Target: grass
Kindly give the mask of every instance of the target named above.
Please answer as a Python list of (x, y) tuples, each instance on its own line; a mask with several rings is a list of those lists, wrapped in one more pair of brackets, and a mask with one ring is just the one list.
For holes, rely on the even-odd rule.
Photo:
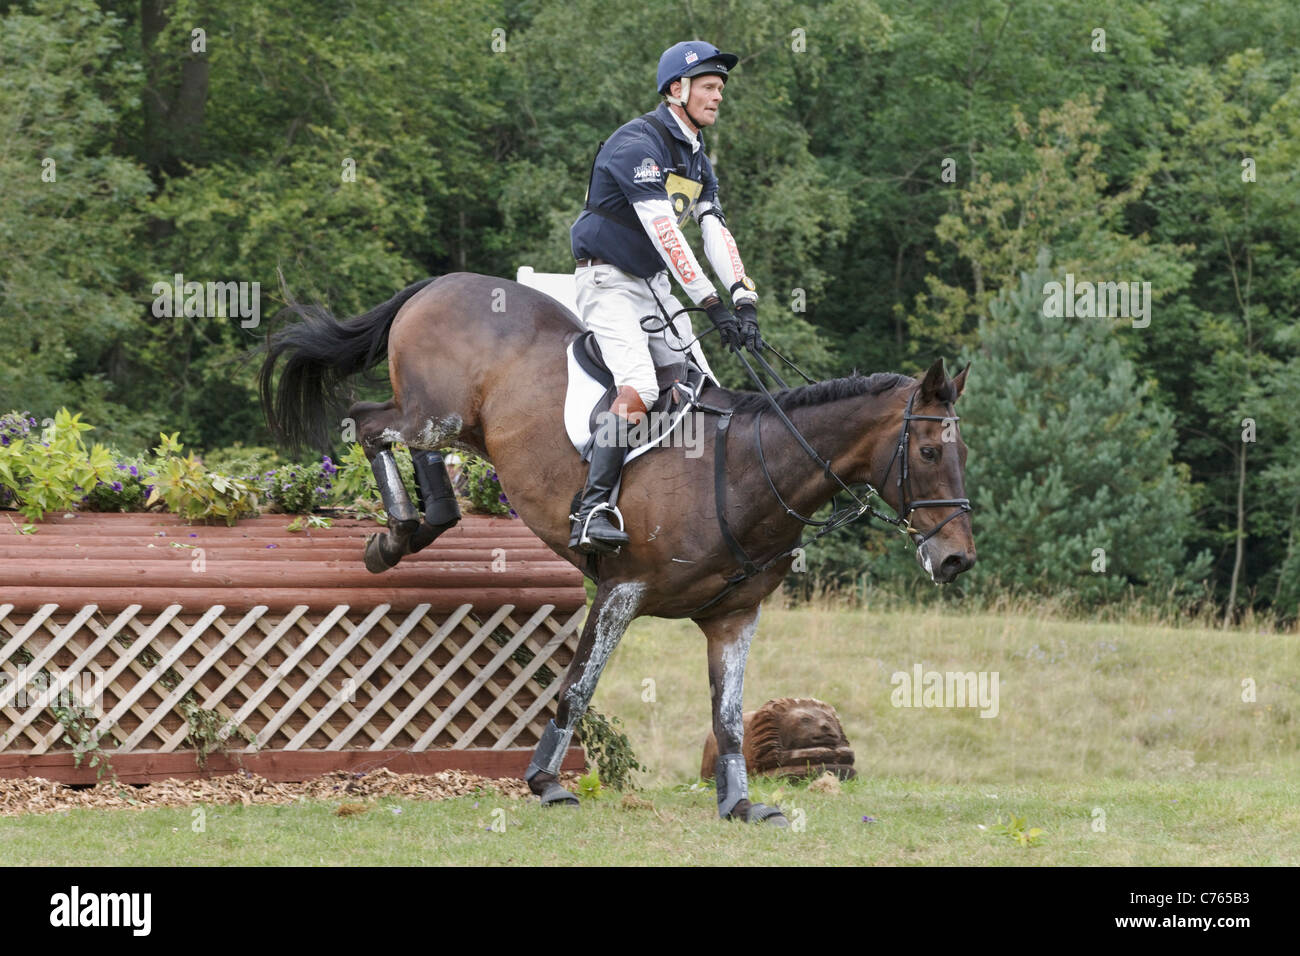
[[(637, 620), (610, 661), (593, 705), (620, 719), (648, 773), (639, 779), (652, 809), (625, 807), (615, 793), (570, 812), (488, 794), (437, 803), (385, 799), (355, 817), (336, 817), (333, 802), (203, 808), (203, 832), (194, 832), (192, 810), (83, 811), (0, 819), (0, 859), (9, 865), (214, 864), (689, 864), (1300, 865), (1300, 640), (1297, 635), (1044, 619), (1036, 616), (773, 607), (764, 612), (747, 671), (746, 701), (751, 708), (777, 696), (814, 696), (835, 704), (857, 756), (858, 777), (836, 795), (754, 780), (758, 800), (776, 797), (802, 831), (786, 832), (717, 822), (711, 790), (693, 790), (710, 715), (703, 636), (688, 622)], [(893, 707), (891, 675), (919, 663), (927, 670), (999, 672), (999, 714), (988, 720), (972, 709)], [(1024, 848), (991, 828), (1013, 814), (1044, 831), (1042, 844)], [(1255, 701), (1243, 700), (1243, 681), (1253, 682)]]
[[(750, 710), (777, 696), (817, 697), (836, 706), (862, 775), (950, 783), (1066, 782), (1106, 778), (1195, 780), (1277, 775), (1300, 754), (1300, 639), (1297, 635), (1054, 620), (1022, 615), (962, 615), (934, 612), (880, 612), (816, 608), (764, 609), (746, 673), (745, 702)], [(642, 762), (651, 769), (640, 781), (649, 786), (670, 785), (699, 776), (703, 741), (711, 726), (704, 637), (692, 623), (643, 619), (635, 621), (610, 661), (592, 702), (603, 714), (619, 716)], [(999, 672), (998, 716), (982, 719), (974, 709), (896, 708), (891, 703), (893, 673), (910, 671), (919, 662), (925, 671)], [(1243, 701), (1243, 679), (1254, 681), (1255, 702)]]
[[(203, 832), (193, 832), (193, 810), (101, 811), (87, 810), (0, 820), (0, 859), (13, 866), (122, 864), (166, 866), (185, 865), (723, 865), (1295, 865), (1300, 862), (1300, 812), (1293, 785), (1277, 780), (1171, 782), (1107, 781), (1073, 784), (1037, 784), (998, 788), (929, 784), (887, 778), (852, 781), (836, 796), (785, 785), (779, 799), (802, 832), (722, 823), (715, 818), (713, 793), (667, 789), (642, 793), (654, 808), (625, 809), (615, 794), (573, 810), (485, 796), (437, 802), (382, 799), (362, 815), (334, 816), (335, 803), (315, 801), (283, 806), (204, 807)], [(1044, 831), (1043, 843), (1026, 849), (991, 828), (1013, 812)], [(1105, 831), (1093, 830), (1095, 808), (1105, 811)], [(503, 833), (492, 830), (494, 821), (504, 822)]]

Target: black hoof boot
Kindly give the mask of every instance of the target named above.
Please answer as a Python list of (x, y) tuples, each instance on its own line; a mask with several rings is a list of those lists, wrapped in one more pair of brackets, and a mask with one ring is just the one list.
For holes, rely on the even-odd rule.
[[(410, 499), (391, 450), (385, 449), (375, 455), (371, 462), (378, 489), (387, 515), (390, 532), (402, 541), (407, 540), (419, 527), (420, 517)], [(402, 555), (398, 554), (391, 564), (396, 564)]]
[(410, 553), (416, 553), (431, 544), (437, 537), (460, 521), (461, 513), (442, 455), (438, 452), (419, 451), (412, 453), (418, 494), (423, 515), (423, 521), (410, 540)]

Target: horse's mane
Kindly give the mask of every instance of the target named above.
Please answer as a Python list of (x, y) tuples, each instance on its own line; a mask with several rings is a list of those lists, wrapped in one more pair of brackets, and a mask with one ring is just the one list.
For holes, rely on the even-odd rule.
[[(880, 372), (865, 376), (855, 373), (850, 376), (828, 380), (783, 390), (772, 393), (779, 407), (785, 411), (807, 406), (819, 405), (843, 399), (867, 395), (877, 395), (903, 385), (914, 383), (916, 379), (896, 373)], [(766, 398), (762, 393), (754, 391), (731, 391), (733, 411), (754, 413), (770, 407)]]

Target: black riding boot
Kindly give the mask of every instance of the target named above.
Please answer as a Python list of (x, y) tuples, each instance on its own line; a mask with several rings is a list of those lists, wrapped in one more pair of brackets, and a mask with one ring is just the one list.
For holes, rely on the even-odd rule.
[[(603, 444), (597, 441), (593, 448), (592, 459), (586, 485), (581, 493), (574, 513), (570, 515), (572, 531), (569, 546), (584, 554), (596, 552), (616, 552), (631, 539), (621, 528), (622, 520), (616, 509), (607, 502), (619, 478), (628, 448), (620, 444)], [(615, 516), (619, 519), (616, 525), (611, 519)]]
[(439, 452), (416, 451), (412, 454), (418, 495), (424, 520), (411, 539), (410, 551), (415, 553), (432, 543), (439, 535), (459, 522), (461, 514), (443, 458)]

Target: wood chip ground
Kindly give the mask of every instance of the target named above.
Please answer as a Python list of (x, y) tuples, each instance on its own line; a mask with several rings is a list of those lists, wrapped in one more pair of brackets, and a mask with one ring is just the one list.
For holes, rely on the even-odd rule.
[[(0, 779), (0, 817), (80, 809), (147, 809), (201, 805), (289, 804), (301, 799), (367, 801), (387, 796), (419, 800), (440, 800), (489, 792), (516, 799), (531, 796), (526, 783), (518, 779), (493, 779), (459, 771), (444, 771), (429, 775), (401, 774), (382, 768), (367, 773), (338, 771), (304, 782), (274, 783), (254, 774), (245, 773), (188, 781), (171, 780), (142, 786), (118, 785), (103, 780), (93, 788), (77, 788), (38, 778)], [(571, 790), (576, 790), (577, 773), (562, 776), (562, 783)]]

